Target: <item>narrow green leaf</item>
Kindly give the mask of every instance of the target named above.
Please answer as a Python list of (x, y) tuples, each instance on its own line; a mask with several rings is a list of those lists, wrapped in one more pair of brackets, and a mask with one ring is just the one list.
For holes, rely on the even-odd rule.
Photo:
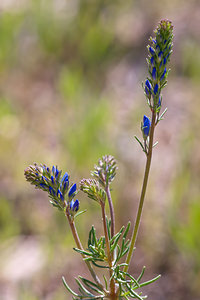
[(73, 248), (73, 250), (81, 254), (87, 255), (88, 256), (92, 256), (92, 254), (91, 253), (84, 250), (79, 249), (77, 248)]
[(127, 248), (122, 252), (121, 257), (122, 257), (128, 252), (129, 248)]
[(108, 268), (106, 269), (110, 268), (107, 266), (103, 266), (98, 264), (93, 260), (91, 260), (94, 265), (100, 268)]
[(134, 136), (134, 137), (140, 145), (141, 146), (143, 151), (145, 152), (145, 151), (144, 147), (142, 143), (137, 136)]
[(74, 219), (75, 218), (81, 215), (87, 211), (86, 208), (85, 210), (78, 212), (74, 215)]
[[(120, 229), (120, 232), (116, 233), (112, 238), (110, 241), (110, 244), (112, 244), (116, 238), (117, 238), (122, 235), (120, 234), (122, 233)], [(122, 228), (124, 229), (124, 225)], [(122, 231), (123, 231), (123, 230), (122, 229)]]
[(95, 283), (87, 279), (82, 277), (83, 276), (79, 276), (79, 277), (86, 286), (91, 289), (97, 292), (102, 294), (102, 288)]
[(126, 285), (127, 288), (129, 292), (129, 296), (131, 296), (131, 295), (140, 300), (143, 300), (143, 298), (141, 297), (134, 291), (128, 286), (130, 285)]
[(162, 276), (160, 275), (159, 275), (154, 278), (148, 281), (141, 283), (140, 286), (141, 287), (148, 285), (154, 282), (160, 278)]
[(129, 221), (123, 235), (123, 238), (126, 238), (130, 228), (131, 222)]
[(117, 238), (115, 240), (113, 244), (111, 245), (110, 250), (112, 252), (113, 252), (117, 245), (119, 239), (121, 235), (120, 233)]
[(138, 276), (137, 280), (139, 283), (144, 274), (146, 267), (144, 265), (140, 275)]
[(162, 118), (165, 114), (167, 112), (167, 108), (165, 108), (165, 110), (163, 112), (160, 116), (158, 120), (158, 121), (162, 120)]
[(107, 280), (104, 274), (103, 276), (105, 284), (106, 291), (108, 289), (108, 285)]
[(65, 287), (70, 293), (76, 297), (78, 297), (78, 294), (77, 294), (70, 288), (66, 282), (65, 278), (63, 277), (65, 276), (62, 276), (62, 280)]
[(75, 278), (76, 281), (79, 286), (79, 289), (83, 296), (87, 296), (92, 297), (94, 296), (91, 292), (87, 290), (77, 278)]

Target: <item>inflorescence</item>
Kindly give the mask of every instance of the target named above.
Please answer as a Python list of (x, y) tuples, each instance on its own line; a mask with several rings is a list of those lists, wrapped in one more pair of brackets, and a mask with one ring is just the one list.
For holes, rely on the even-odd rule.
[(24, 173), (27, 181), (29, 182), (37, 188), (47, 192), (51, 200), (52, 205), (62, 210), (67, 209), (72, 216), (78, 211), (79, 207), (79, 203), (78, 199), (74, 200), (74, 198), (77, 193), (77, 188), (76, 183), (70, 185), (69, 180), (69, 176), (67, 172), (61, 177), (62, 171), (58, 170), (58, 168), (54, 166), (51, 169), (44, 164), (38, 165), (35, 163), (27, 168)]
[[(151, 112), (157, 113), (156, 114), (155, 126), (159, 122), (166, 111), (160, 116), (159, 115), (162, 105), (162, 97), (161, 90), (166, 86), (169, 69), (167, 69), (167, 65), (169, 61), (172, 50), (173, 42), (172, 44), (173, 34), (173, 27), (170, 20), (162, 20), (159, 24), (157, 28), (154, 32), (155, 34), (155, 38), (150, 37), (150, 45), (147, 46), (148, 52), (147, 65), (148, 63), (148, 71), (149, 75), (146, 79), (145, 83), (143, 86), (148, 106), (150, 107)], [(143, 135), (145, 152), (146, 152), (147, 144), (148, 137), (150, 133), (151, 123), (150, 119), (144, 115), (142, 125), (141, 123), (141, 128)]]

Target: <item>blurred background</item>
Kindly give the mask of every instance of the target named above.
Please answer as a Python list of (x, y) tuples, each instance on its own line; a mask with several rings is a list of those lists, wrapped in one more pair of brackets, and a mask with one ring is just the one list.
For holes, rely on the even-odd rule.
[[(101, 155), (112, 154), (117, 158), (119, 168), (112, 193), (116, 211), (117, 230), (130, 219), (134, 224), (144, 169), (145, 157), (133, 135), (141, 137), (140, 123), (144, 114), (149, 115), (141, 84), (147, 76), (146, 62), (148, 38), (162, 18), (169, 18), (174, 26), (174, 49), (170, 64), (169, 82), (163, 93), (163, 108), (168, 107), (167, 115), (156, 130), (156, 140), (160, 141), (154, 151), (150, 178), (137, 247), (130, 270), (136, 277), (146, 264), (145, 280), (162, 273), (162, 278), (145, 290), (151, 300), (200, 300), (200, 100), (200, 4), (198, 0), (150, 0), (0, 0), (0, 300), (62, 300), (71, 298), (62, 285), (60, 276), (64, 275), (68, 283), (76, 289), (73, 276), (88, 274), (78, 255), (72, 249), (74, 245), (65, 216), (50, 205), (46, 194), (35, 189), (25, 181), (23, 173), (25, 168), (34, 162), (58, 165), (64, 172), (69, 171), (72, 182), (79, 182), (83, 177), (89, 178), (91, 169)], [(81, 209), (87, 209), (87, 213), (79, 217), (77, 224), (84, 246), (92, 223), (97, 228), (98, 234), (102, 233), (100, 212), (97, 204), (80, 193)]]

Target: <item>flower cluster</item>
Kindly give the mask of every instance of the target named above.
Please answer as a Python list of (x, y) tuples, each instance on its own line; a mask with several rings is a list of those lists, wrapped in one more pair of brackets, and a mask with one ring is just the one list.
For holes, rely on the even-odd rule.
[(44, 191), (48, 192), (49, 196), (51, 199), (51, 203), (56, 207), (60, 209), (64, 209), (65, 207), (69, 210), (72, 215), (79, 210), (79, 201), (76, 199), (74, 202), (74, 197), (77, 193), (76, 183), (70, 186), (69, 180), (69, 176), (67, 172), (61, 177), (62, 171), (58, 170), (58, 168), (54, 166), (51, 169), (44, 164), (39, 165), (35, 163), (27, 168), (24, 173), (27, 181), (34, 185), (37, 189), (41, 189)]
[[(162, 20), (159, 24), (157, 28), (154, 32), (155, 34), (155, 38), (150, 37), (150, 45), (147, 46), (148, 52), (148, 57), (147, 59), (149, 76), (147, 78), (145, 82), (144, 88), (144, 92), (147, 99), (147, 102), (151, 110), (157, 113), (157, 118), (158, 118), (162, 103), (162, 97), (161, 92), (162, 88), (166, 85), (169, 69), (167, 69), (167, 64), (169, 61), (172, 50), (173, 42), (172, 44), (173, 34), (173, 27), (170, 20)], [(143, 124), (142, 127), (142, 131), (145, 139), (149, 134), (151, 123), (148, 117), (144, 116)]]
[(91, 173), (92, 176), (97, 179), (102, 186), (105, 187), (112, 182), (116, 174), (117, 166), (116, 161), (113, 156), (109, 155), (106, 155), (101, 158), (103, 159), (99, 159), (98, 164), (99, 165), (95, 165), (94, 169)]
[(90, 198), (98, 202), (98, 203), (105, 202), (106, 198), (106, 194), (104, 189), (102, 188), (101, 187), (98, 181), (94, 179), (82, 179), (80, 182), (80, 190), (87, 194), (89, 198)]

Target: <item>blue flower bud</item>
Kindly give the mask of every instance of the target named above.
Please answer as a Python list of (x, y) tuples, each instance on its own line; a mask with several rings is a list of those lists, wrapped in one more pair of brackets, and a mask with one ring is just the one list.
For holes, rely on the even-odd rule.
[(163, 65), (165, 65), (167, 60), (166, 57), (163, 59)]
[(47, 180), (48, 179), (44, 176), (42, 176), (42, 179), (45, 183)]
[(67, 171), (63, 176), (61, 182), (61, 183), (66, 182), (68, 181), (69, 177)]
[(54, 194), (56, 194), (54, 189), (50, 186), (49, 187), (49, 193), (54, 196), (56, 195)]
[(43, 188), (47, 188), (47, 185), (43, 183), (38, 184)]
[(160, 50), (160, 49), (159, 45), (156, 45), (156, 50)]
[(52, 184), (54, 184), (54, 176), (52, 174), (51, 179)]
[(147, 137), (149, 134), (151, 123), (148, 117), (144, 115), (143, 120), (143, 127), (142, 125), (143, 134)]
[(155, 55), (155, 51), (150, 45), (149, 50), (149, 51), (151, 55)]
[(158, 55), (158, 56), (160, 59), (163, 54), (163, 52), (161, 50)]
[(76, 191), (76, 184), (77, 183), (73, 184), (69, 191), (68, 196), (71, 197)]
[(148, 79), (147, 79), (145, 83), (145, 92), (147, 97), (149, 98), (151, 95), (151, 91), (152, 89), (151, 84)]
[(59, 188), (57, 192), (57, 197), (61, 199), (63, 202), (64, 200), (64, 198), (62, 193)]
[(59, 174), (59, 171), (56, 166), (55, 175), (56, 179), (57, 178)]
[(152, 56), (150, 60), (152, 66), (153, 65), (154, 65), (155, 60), (153, 56)]
[(145, 83), (145, 84), (150, 91), (151, 91), (151, 84), (149, 80), (147, 79)]
[(79, 208), (79, 202), (77, 198), (75, 201), (73, 199), (70, 203), (70, 210), (73, 211), (77, 212)]
[(164, 71), (160, 78), (161, 82), (163, 80), (165, 76), (167, 71), (166, 68), (166, 66), (164, 70)]
[(160, 110), (161, 106), (161, 97), (159, 97), (159, 100), (157, 104), (157, 109)]
[(55, 166), (52, 166), (52, 172), (54, 175), (56, 170)]
[(154, 67), (152, 71), (152, 77), (155, 81), (156, 79), (156, 68)]
[(158, 91), (158, 84), (156, 84), (154, 88), (154, 94), (156, 95)]

